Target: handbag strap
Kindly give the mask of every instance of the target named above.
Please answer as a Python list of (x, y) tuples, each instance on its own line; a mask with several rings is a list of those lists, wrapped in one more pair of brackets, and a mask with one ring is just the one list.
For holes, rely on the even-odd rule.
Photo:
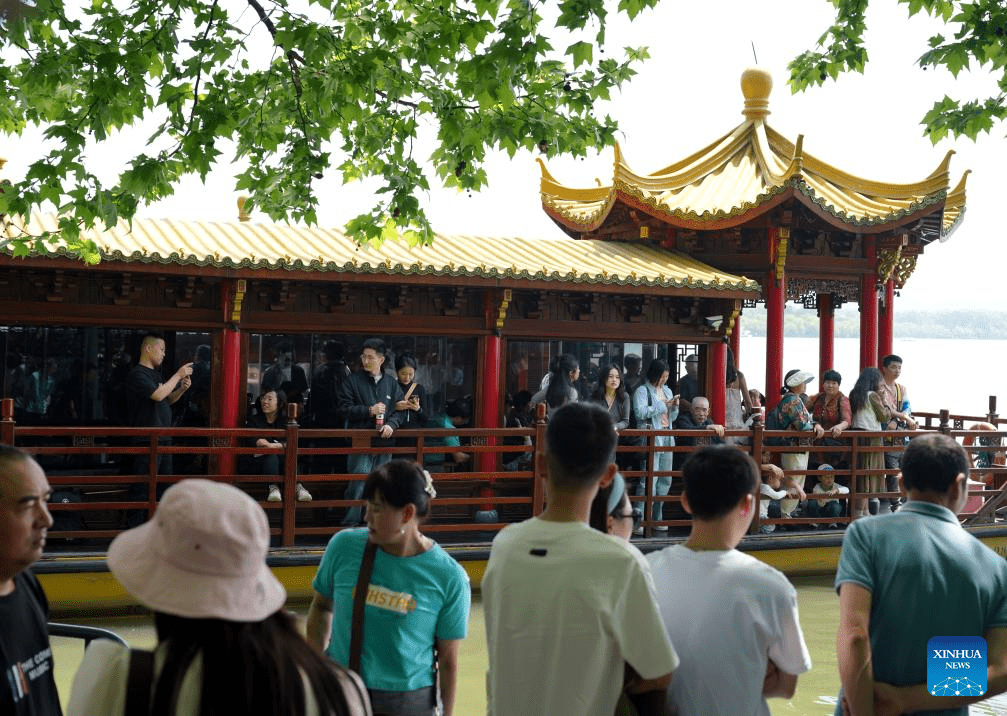
[(349, 668), (356, 673), (361, 674), (361, 664), (365, 607), (368, 588), (377, 549), (377, 544), (368, 540), (363, 555), (354, 595), (349, 656)]
[(152, 651), (138, 650), (130, 650), (130, 656), (125, 706), (125, 716), (146, 716), (150, 713), (151, 691), (154, 673), (154, 655)]

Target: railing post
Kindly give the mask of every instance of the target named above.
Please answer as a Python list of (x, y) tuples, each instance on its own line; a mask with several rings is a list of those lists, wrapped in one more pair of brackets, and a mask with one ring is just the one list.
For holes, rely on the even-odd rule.
[(546, 429), (546, 406), (543, 402), (536, 405), (535, 426), (535, 440), (533, 460), (532, 515), (537, 516), (544, 510), (545, 496), (544, 487), (547, 474), (547, 467), (545, 455)]
[(6, 398), (2, 402), (2, 420), (0, 420), (0, 442), (11, 446), (15, 445), (14, 399)]
[(950, 432), (950, 411), (947, 409), (942, 409), (939, 411), (940, 419), (940, 423), (938, 429), (941, 432), (946, 434), (946, 433)]
[(297, 454), (299, 427), (297, 420), (300, 406), (294, 402), (287, 405), (286, 437), (283, 484), (282, 490), (283, 494), (283, 513), (281, 533), (281, 541), (283, 546), (293, 546), (295, 541), (296, 513), (296, 494), (295, 489), (298, 477), (297, 466)]
[(647, 444), (648, 452), (646, 460), (646, 473), (643, 477), (644, 481), (644, 490), (643, 495), (644, 499), (643, 520), (645, 525), (644, 530), (645, 536), (650, 537), (653, 531), (653, 527), (650, 524), (653, 520), (654, 503), (652, 499), (655, 492), (656, 484), (654, 476), (654, 471), (656, 467), (657, 461), (655, 449), (656, 441), (656, 437), (652, 434), (648, 434), (647, 439)]
[(994, 394), (989, 397), (989, 409), (987, 417), (989, 422), (996, 428), (998, 425), (997, 423), (998, 415), (996, 411), (997, 405), (997, 398)]
[(155, 434), (151, 434), (149, 443), (150, 453), (148, 461), (147, 490), (148, 493), (146, 511), (148, 520), (152, 517), (156, 508), (157, 496), (157, 481), (160, 455), (159, 450), (159, 436)]
[(850, 479), (848, 509), (848, 516), (851, 523), (855, 518), (855, 514), (854, 507), (857, 502), (857, 484), (859, 456), (859, 450), (860, 440), (854, 431), (851, 441), (850, 468)]
[[(763, 463), (764, 426), (761, 415), (755, 415), (752, 421), (752, 437), (751, 441), (752, 449), (752, 454), (751, 456), (760, 467), (760, 482), (761, 480), (761, 466)], [(758, 534), (761, 527), (761, 510), (760, 506), (761, 496), (761, 488), (756, 491), (754, 507), (755, 513), (749, 528), (749, 534)]]

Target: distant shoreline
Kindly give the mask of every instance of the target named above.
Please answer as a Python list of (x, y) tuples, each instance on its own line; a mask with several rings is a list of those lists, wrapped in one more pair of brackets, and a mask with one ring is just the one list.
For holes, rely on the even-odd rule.
[[(970, 340), (1007, 340), (1007, 312), (984, 309), (968, 310), (958, 309), (942, 311), (900, 310), (896, 307), (894, 334), (902, 339), (911, 338)], [(785, 337), (817, 337), (819, 333), (819, 319), (815, 311), (804, 309), (795, 305), (787, 305), (785, 312)], [(835, 312), (834, 333), (835, 338), (859, 338), (860, 315), (856, 304), (849, 304)], [(766, 312), (761, 306), (743, 313), (739, 322), (743, 334), (755, 337), (766, 337)]]

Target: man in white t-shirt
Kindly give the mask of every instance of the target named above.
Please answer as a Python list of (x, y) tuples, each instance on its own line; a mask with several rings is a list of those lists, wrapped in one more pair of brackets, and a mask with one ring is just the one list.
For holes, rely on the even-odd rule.
[(540, 516), (503, 529), (494, 540), (482, 587), (489, 659), (488, 688), (489, 713), (495, 716), (575, 715), (580, 716), (611, 716), (623, 690), (626, 663), (636, 672), (625, 689), (643, 714), (664, 714), (667, 688), (679, 659), (664, 633), (645, 559), (633, 545), (588, 527), (590, 506), (599, 488), (610, 483), (615, 473), (614, 456), (616, 437), (608, 411), (593, 403), (571, 403), (557, 410), (550, 419), (546, 439), (548, 506)]
[(648, 555), (661, 613), (669, 637), (682, 659), (669, 692), (669, 711), (680, 714), (729, 714), (733, 716), (770, 716), (766, 697), (792, 697), (800, 674), (811, 668), (811, 661), (800, 627), (795, 589), (781, 572), (734, 548), (749, 529), (755, 509), (754, 494), (759, 484), (759, 468), (750, 457), (731, 446), (708, 446), (691, 455), (683, 467), (684, 489), (682, 505), (694, 518), (688, 541)]

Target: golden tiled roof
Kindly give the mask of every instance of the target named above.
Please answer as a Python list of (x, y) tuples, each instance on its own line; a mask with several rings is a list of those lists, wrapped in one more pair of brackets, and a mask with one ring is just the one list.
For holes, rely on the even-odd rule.
[[(131, 229), (123, 222), (108, 230), (93, 230), (83, 234), (97, 244), (103, 260), (216, 267), (421, 276), (472, 277), (654, 287), (737, 291), (757, 293), (761, 290), (758, 282), (719, 271), (681, 253), (646, 246), (577, 241), (569, 238), (541, 239), (438, 235), (431, 246), (412, 247), (401, 241), (387, 241), (379, 247), (359, 246), (338, 230), (252, 222), (217, 223), (195, 221), (136, 219)], [(56, 215), (35, 215), (28, 232), (57, 231)], [(8, 237), (17, 234), (17, 227), (6, 226)]]
[(611, 186), (576, 190), (559, 184), (542, 163), (541, 195), (544, 208), (557, 223), (569, 229), (586, 232), (600, 228), (619, 195), (644, 206), (673, 225), (688, 221), (690, 225), (724, 221), (738, 216), (738, 224), (745, 222), (743, 215), (789, 190), (835, 217), (839, 223), (854, 227), (884, 225), (931, 206), (945, 205), (940, 235), (946, 236), (958, 226), (965, 208), (965, 175), (955, 190), (949, 191), (950, 151), (934, 172), (921, 181), (910, 184), (895, 184), (872, 181), (848, 174), (804, 152), (802, 135), (793, 143), (768, 126), (766, 119), (772, 82), (767, 72), (749, 69), (742, 77), (742, 89), (746, 98), (744, 122), (713, 143), (677, 163), (648, 175), (637, 174), (627, 165), (617, 144), (615, 149), (614, 174)]

